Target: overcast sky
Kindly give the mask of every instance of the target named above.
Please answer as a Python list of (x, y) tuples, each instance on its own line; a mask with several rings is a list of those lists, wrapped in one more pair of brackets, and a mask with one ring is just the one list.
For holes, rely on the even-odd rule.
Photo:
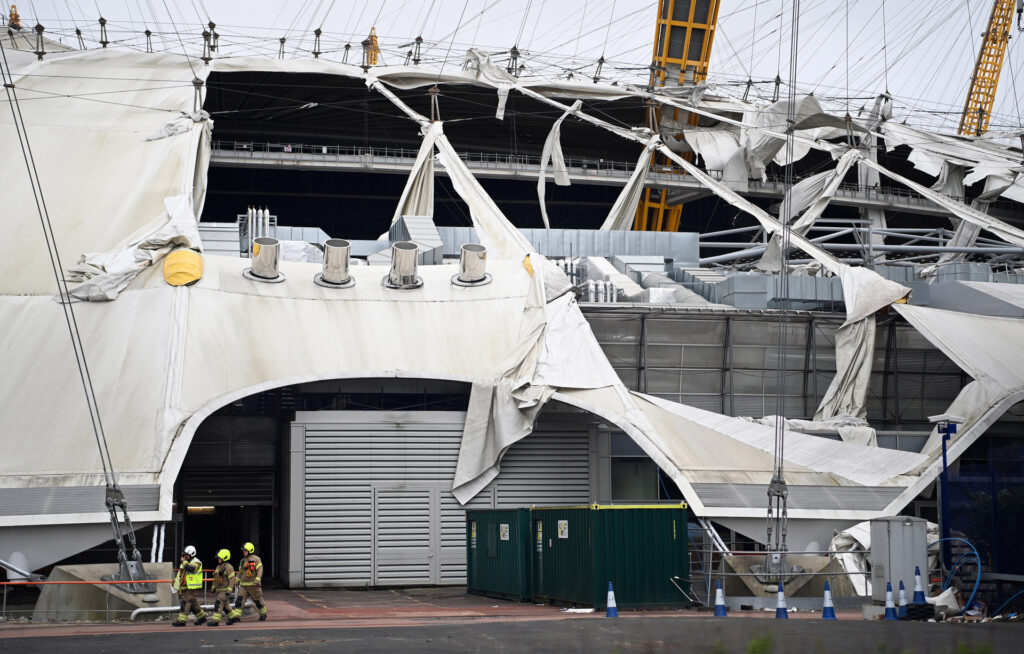
[[(432, 66), (458, 67), (463, 51), (472, 44), (497, 52), (518, 44), (527, 66), (543, 75), (593, 75), (597, 58), (606, 57), (605, 73), (614, 79), (643, 80), (651, 59), (657, 1), (645, 0), (277, 0), (24, 0), (18, 3), (23, 22), (30, 26), (38, 19), (53, 33), (74, 41), (74, 27), (80, 27), (91, 45), (98, 37), (97, 17), (101, 12), (110, 22), (111, 40), (140, 48), (144, 42), (139, 34), (147, 27), (164, 35), (156, 38), (168, 49), (182, 50), (174, 32), (180, 32), (191, 52), (201, 25), (213, 19), (226, 46), (224, 54), (248, 52), (277, 56), (280, 36), (286, 38), (286, 57), (309, 56), (314, 28), (323, 27), (322, 48), (327, 58), (342, 59), (344, 43), (353, 43), (350, 62), (359, 58), (359, 43), (374, 25), (381, 39), (385, 63), (402, 63), (409, 42), (419, 34), (425, 38), (424, 59)], [(812, 91), (834, 108), (854, 111), (886, 88), (897, 98), (897, 114), (917, 124), (955, 131), (979, 47), (993, 4), (988, 0), (801, 0), (797, 86), (804, 91)], [(770, 98), (776, 73), (788, 82), (792, 0), (722, 0), (710, 71), (718, 92), (740, 95), (748, 77), (758, 83), (754, 92)], [(1021, 127), (1019, 98), (1024, 98), (1022, 38), (1013, 38), (1003, 70), (991, 130), (1014, 131)], [(6, 12), (10, 0), (0, 0)]]

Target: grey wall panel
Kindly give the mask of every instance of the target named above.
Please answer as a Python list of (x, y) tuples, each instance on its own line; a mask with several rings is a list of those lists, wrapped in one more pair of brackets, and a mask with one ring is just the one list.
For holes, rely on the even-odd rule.
[(590, 452), (589, 433), (584, 426), (576, 432), (539, 430), (511, 448), (503, 460), (500, 474), (497, 480), (497, 508), (509, 508), (536, 505), (587, 504), (590, 497)]
[[(107, 513), (105, 501), (105, 487), (95, 486), (69, 486), (67, 487), (45, 487), (0, 489), (0, 516), (45, 515), (88, 513)], [(122, 489), (131, 511), (153, 511), (158, 510), (160, 491), (159, 485), (123, 485)]]
[[(789, 487), (788, 508), (793, 509), (817, 509), (882, 510), (903, 490), (897, 487), (856, 487), (800, 486)], [(753, 508), (767, 506), (766, 485), (754, 484), (730, 484), (694, 483), (693, 488), (704, 504), (709, 507), (732, 506)]]
[[(324, 412), (297, 412), (292, 434), (303, 434), (303, 507), (291, 507), (302, 514), (302, 584), (313, 586), (349, 586), (465, 583), (465, 510), (449, 492), (455, 472), (465, 413), (458, 412)], [(589, 419), (573, 414), (549, 418), (559, 424), (545, 427), (541, 422), (536, 432), (513, 446), (504, 458), (499, 478), (467, 504), (474, 508), (544, 504), (588, 503), (590, 496)]]

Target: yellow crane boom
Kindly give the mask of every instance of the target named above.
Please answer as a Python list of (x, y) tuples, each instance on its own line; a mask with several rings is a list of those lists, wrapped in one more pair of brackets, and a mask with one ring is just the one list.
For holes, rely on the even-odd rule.
[(1023, 3), (1019, 0), (995, 0), (987, 29), (983, 34), (983, 40), (978, 56), (957, 134), (981, 136), (987, 131), (996, 96), (997, 87), (1013, 23), (1013, 12), (1016, 4), (1019, 23)]
[[(651, 86), (686, 83), (696, 84), (706, 79), (719, 8), (719, 0), (659, 0), (651, 75)], [(681, 218), (682, 204), (670, 204), (666, 189), (649, 188), (645, 190), (637, 209), (634, 225), (635, 230), (678, 231)], [(697, 115), (690, 114), (688, 122), (696, 125)], [(678, 121), (680, 111), (673, 108), (673, 119)], [(653, 120), (660, 121), (660, 110), (654, 113)], [(657, 128), (657, 123), (648, 127)]]

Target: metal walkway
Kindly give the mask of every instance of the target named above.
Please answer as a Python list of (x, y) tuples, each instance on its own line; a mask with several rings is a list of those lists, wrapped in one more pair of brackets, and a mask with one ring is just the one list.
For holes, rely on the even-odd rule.
[[(228, 167), (352, 171), (404, 174), (410, 171), (418, 153), (411, 149), (218, 141), (214, 141), (210, 166)], [(845, 183), (837, 192), (831, 204), (933, 215), (945, 213), (929, 201), (912, 192), (889, 188), (872, 188)], [(471, 172), (479, 178), (537, 180), (540, 159), (530, 155), (510, 155), (494, 153), (459, 153)], [(598, 160), (565, 159), (572, 184), (622, 186), (628, 181), (636, 162)], [(647, 185), (671, 189), (680, 201), (691, 201), (710, 194), (709, 190), (700, 185), (692, 176), (681, 174), (681, 168), (659, 165), (647, 178)], [(783, 198), (785, 186), (782, 180), (770, 179), (766, 182), (750, 181), (742, 193), (754, 197)], [(708, 171), (713, 177), (721, 178), (721, 171)], [(438, 167), (435, 172), (445, 175), (444, 167)]]

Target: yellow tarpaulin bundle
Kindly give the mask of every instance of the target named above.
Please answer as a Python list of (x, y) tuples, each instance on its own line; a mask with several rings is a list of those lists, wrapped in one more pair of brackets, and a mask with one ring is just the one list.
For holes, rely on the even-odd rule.
[(165, 281), (172, 286), (183, 286), (191, 284), (199, 280), (203, 274), (203, 259), (199, 253), (189, 249), (179, 249), (166, 256), (163, 269)]

